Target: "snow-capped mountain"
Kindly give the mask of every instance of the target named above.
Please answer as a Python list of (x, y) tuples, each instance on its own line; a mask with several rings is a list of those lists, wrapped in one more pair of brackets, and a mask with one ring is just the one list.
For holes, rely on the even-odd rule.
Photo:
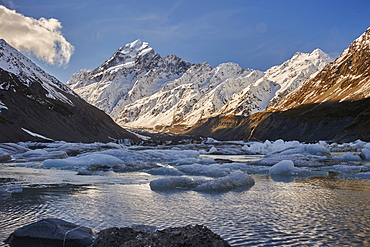
[[(116, 123), (133, 128), (152, 128), (156, 125), (156, 130), (170, 128), (176, 131), (181, 125), (182, 129), (191, 127), (198, 122), (217, 115), (226, 115), (247, 116), (253, 113), (265, 110), (272, 98), (277, 101), (282, 95), (300, 86), (303, 81), (324, 67), (332, 59), (326, 54), (318, 49), (310, 53), (297, 53), (282, 65), (273, 67), (266, 72), (249, 69), (244, 70), (234, 63), (226, 63), (213, 68), (208, 63), (195, 64), (179, 78), (166, 85), (158, 92), (126, 106), (116, 118)], [(288, 79), (284, 78), (289, 75)]]
[(162, 58), (145, 42), (137, 40), (120, 48), (110, 59), (94, 70), (82, 70), (74, 74), (67, 84), (83, 98), (108, 113), (122, 126), (134, 128), (144, 128), (162, 130), (175, 126), (181, 126), (187, 128), (204, 119), (221, 114), (230, 115), (246, 116), (252, 113), (265, 110), (271, 99), (276, 103), (282, 96), (295, 89), (305, 80), (325, 66), (331, 59), (328, 55), (318, 49), (310, 53), (296, 53), (292, 58), (281, 65), (273, 67), (265, 72), (249, 69), (243, 69), (236, 63), (225, 63), (213, 68), (207, 63), (191, 64), (173, 55), (170, 55)]
[(303, 104), (321, 103), (331, 101), (337, 101), (341, 102), (346, 101), (351, 101), (364, 99), (370, 97), (370, 27), (367, 31), (354, 41), (338, 58), (322, 70), (319, 74), (307, 81), (299, 88), (282, 99), (280, 103), (275, 106), (278, 110), (293, 108)]
[(271, 108), (278, 103), (280, 99), (288, 94), (302, 85), (303, 82), (312, 77), (313, 77), (320, 71), (329, 63), (333, 60), (330, 56), (319, 49), (315, 49), (312, 53), (303, 53), (299, 52), (295, 53), (293, 57), (280, 65), (274, 66), (267, 70), (265, 76), (268, 79), (275, 82), (280, 85), (280, 89), (276, 93), (269, 103), (269, 108)]
[[(210, 118), (188, 130), (186, 134), (209, 136), (221, 140), (233, 140), (237, 139), (252, 140), (274, 140), (279, 139), (309, 142), (324, 140), (340, 142), (348, 142), (360, 139), (364, 141), (370, 141), (370, 28), (353, 42), (337, 59), (330, 63), (315, 75), (304, 81), (302, 85), (282, 98), (278, 103), (264, 111), (241, 118), (235, 115), (221, 116)], [(278, 70), (280, 73), (285, 70)]]
[(118, 49), (113, 56), (96, 69), (92, 70), (82, 70), (75, 73), (67, 83), (73, 90), (90, 103), (94, 105), (114, 117), (118, 115), (124, 106), (139, 99), (150, 95), (158, 91), (164, 84), (177, 78), (183, 74), (191, 65), (191, 64), (173, 55), (169, 55), (163, 58), (150, 47), (148, 43), (137, 40)]
[[(14, 48), (7, 44), (5, 40), (0, 39), (0, 68), (5, 71), (13, 74), (19, 78), (23, 82), (24, 86), (29, 87), (33, 81), (38, 80), (40, 84), (47, 92), (46, 97), (52, 99), (56, 99), (68, 104), (73, 105), (72, 101), (67, 98), (62, 92), (76, 96), (77, 96), (74, 92), (54, 77), (48, 74), (36, 65), (29, 59), (19, 52)], [(17, 91), (15, 87), (10, 82), (6, 81), (0, 81), (0, 90), (11, 90), (15, 93)], [(27, 95), (27, 97), (34, 97), (31, 95)]]
[(156, 125), (156, 129), (178, 125), (191, 126), (201, 119), (209, 117), (216, 113), (226, 102), (230, 100), (232, 95), (238, 92), (259, 78), (263, 76), (263, 72), (248, 69), (244, 70), (238, 65), (234, 63), (226, 63), (213, 68), (207, 63), (195, 64), (184, 73), (181, 77), (166, 85), (156, 93), (151, 96), (142, 99), (124, 107), (120, 115), (117, 117), (116, 122), (123, 125), (138, 128), (150, 128)]
[(29, 59), (4, 41), (0, 39), (0, 142), (13, 142), (29, 140), (55, 140), (78, 141), (111, 141), (110, 138), (123, 139), (125, 138), (138, 139), (114, 123), (112, 119), (103, 112), (83, 100), (69, 88), (54, 77), (48, 74), (36, 65)]

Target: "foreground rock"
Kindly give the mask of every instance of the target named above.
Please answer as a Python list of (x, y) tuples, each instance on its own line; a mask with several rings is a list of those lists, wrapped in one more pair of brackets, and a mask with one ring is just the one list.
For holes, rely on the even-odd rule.
[(102, 230), (96, 236), (91, 229), (86, 227), (77, 225), (60, 219), (48, 218), (22, 227), (13, 232), (4, 242), (11, 247), (135, 247), (167, 247), (178, 246), (176, 247), (187, 246), (218, 247), (231, 246), (218, 235), (214, 233), (205, 226), (201, 225), (167, 228), (162, 230), (158, 230), (154, 227), (148, 226), (136, 226), (119, 228), (115, 227)]
[(94, 235), (91, 229), (86, 227), (77, 225), (60, 219), (48, 218), (39, 221), (22, 227), (13, 232), (4, 242), (12, 247), (35, 247), (39, 246), (48, 247), (64, 246), (75, 247), (80, 247), (91, 246), (93, 242)]
[(116, 227), (103, 230), (99, 232), (94, 244), (93, 247), (104, 247), (108, 246), (113, 247), (135, 247), (133, 246), (142, 247), (156, 247), (163, 246), (167, 247), (178, 246), (176, 247), (185, 246), (220, 247), (225, 246), (231, 246), (218, 235), (214, 233), (205, 226), (201, 225), (194, 225), (196, 226), (187, 225), (189, 226), (168, 228), (162, 230), (158, 230), (154, 233), (140, 230), (136, 230), (127, 227), (121, 228), (116, 228)]

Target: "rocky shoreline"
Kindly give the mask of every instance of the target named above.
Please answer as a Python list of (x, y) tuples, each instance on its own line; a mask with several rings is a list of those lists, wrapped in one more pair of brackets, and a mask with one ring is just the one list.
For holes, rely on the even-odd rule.
[(172, 227), (159, 230), (155, 227), (142, 225), (134, 225), (130, 227), (124, 227), (120, 228), (114, 227), (102, 230), (96, 234), (91, 228), (77, 225), (60, 219), (52, 218), (48, 218), (22, 227), (14, 231), (4, 242), (11, 247), (42, 247), (122, 247), (172, 247), (191, 246), (216, 247), (231, 246), (218, 235), (214, 233), (204, 225), (191, 225), (179, 227)]

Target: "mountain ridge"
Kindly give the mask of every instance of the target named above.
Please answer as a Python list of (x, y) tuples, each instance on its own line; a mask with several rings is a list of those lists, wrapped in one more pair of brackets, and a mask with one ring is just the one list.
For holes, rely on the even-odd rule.
[(0, 142), (39, 141), (61, 140), (68, 141), (89, 142), (98, 141), (107, 142), (117, 139), (131, 139), (135, 141), (140, 141), (137, 137), (115, 124), (111, 118), (103, 112), (83, 100), (68, 87), (59, 81), (54, 77), (48, 74), (36, 65), (28, 58), (9, 45), (5, 40), (0, 40), (0, 47), (0, 138)]
[[(274, 66), (265, 72), (251, 69), (244, 69), (235, 63), (223, 63), (214, 68), (207, 63), (191, 64), (173, 55), (169, 62), (163, 65), (162, 70), (158, 70), (158, 64), (160, 60), (153, 49), (145, 42), (137, 40), (122, 47), (131, 48), (129, 59), (120, 60), (120, 64), (115, 63), (110, 67), (106, 65), (115, 59), (123, 48), (118, 49), (109, 59), (96, 69), (87, 71), (88, 77), (80, 76), (86, 72), (80, 71), (73, 75), (67, 84), (83, 98), (108, 113), (119, 125), (130, 128), (141, 128), (159, 131), (171, 131), (174, 125), (189, 128), (198, 122), (210, 117), (222, 114), (237, 114), (245, 116), (267, 108), (273, 97), (276, 104), (283, 95), (299, 87), (303, 81), (323, 67), (332, 60), (327, 54), (318, 49), (310, 53), (296, 53), (292, 58), (281, 65)], [(151, 68), (144, 70), (145, 74), (138, 78), (128, 77), (129, 72), (125, 73), (125, 77), (118, 78), (110, 81), (100, 77), (92, 83), (87, 82), (96, 78), (96, 72), (109, 74), (111, 78), (117, 76), (115, 69), (128, 63), (134, 68), (134, 66), (145, 67), (139, 54), (141, 50), (136, 47), (144, 47), (147, 53), (152, 52), (150, 59), (157, 57)], [(174, 61), (185, 66), (174, 67), (169, 76), (162, 76), (169, 72), (169, 65)], [(128, 69), (132, 74), (137, 75), (136, 69)], [(285, 79), (281, 79), (285, 74), (290, 76)]]
[(206, 135), (220, 140), (233, 139), (256, 140), (274, 140), (279, 139), (312, 142), (321, 140), (343, 142), (348, 142), (357, 140), (370, 141), (370, 38), (370, 28), (354, 41), (350, 45), (338, 58), (327, 65), (318, 73), (304, 82), (301, 86), (285, 96), (275, 105), (262, 112), (256, 113), (244, 118), (230, 117), (218, 117), (210, 118), (205, 122), (199, 123), (191, 129), (181, 133), (197, 135)]

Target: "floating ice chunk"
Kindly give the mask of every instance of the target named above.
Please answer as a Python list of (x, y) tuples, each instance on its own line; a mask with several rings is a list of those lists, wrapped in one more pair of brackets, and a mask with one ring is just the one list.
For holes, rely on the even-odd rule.
[(178, 170), (186, 174), (195, 175), (201, 175), (213, 177), (222, 177), (228, 175), (231, 169), (225, 168), (217, 164), (205, 165), (197, 164), (193, 164), (191, 165), (184, 165), (177, 167)]
[(297, 147), (301, 145), (298, 141), (294, 141), (284, 142), (285, 141), (279, 139), (274, 142), (269, 142), (271, 141), (267, 140), (263, 143), (257, 142), (250, 143), (245, 145), (242, 149), (247, 152), (253, 154), (266, 154), (287, 149), (291, 149)]
[(0, 162), (2, 162), (7, 161), (12, 159), (11, 155), (7, 153), (0, 150)]
[(362, 172), (357, 174), (356, 173), (355, 178), (360, 179), (365, 179), (370, 180), (370, 172)]
[(255, 182), (253, 178), (247, 174), (241, 171), (234, 171), (234, 172), (225, 177), (219, 178), (220, 179), (210, 180), (205, 182), (195, 187), (194, 190), (204, 192), (217, 192), (228, 191), (236, 189), (242, 187), (249, 187), (254, 186)]
[(3, 151), (1, 152), (7, 153), (11, 155), (17, 154), (29, 151), (30, 149), (26, 147), (25, 146), (25, 145), (18, 144), (14, 143), (0, 143), (0, 152)]
[(298, 146), (294, 146), (288, 147), (284, 149), (278, 150), (274, 152), (269, 153), (265, 156), (282, 155), (293, 155), (297, 154), (306, 155), (312, 155), (319, 156), (315, 158), (320, 158), (320, 156), (328, 158), (332, 157), (331, 156), (329, 149), (319, 144), (305, 144)]
[(209, 153), (214, 153), (218, 151), (216, 147), (215, 149), (214, 145), (208, 152)]
[(293, 161), (289, 160), (283, 160), (274, 165), (269, 169), (269, 174), (272, 175), (282, 175), (287, 176), (298, 175), (306, 175), (310, 173), (310, 171), (306, 169), (298, 168), (295, 167)]
[(206, 137), (208, 138), (202, 142), (205, 144), (219, 143), (219, 141), (214, 139), (210, 137)]
[(190, 190), (194, 188), (198, 185), (205, 182), (203, 181), (205, 180), (195, 180), (191, 178), (187, 177), (170, 177), (166, 178), (163, 178), (151, 181), (150, 184), (150, 188), (155, 191), (170, 190)]
[(158, 167), (159, 166), (155, 163), (147, 162), (138, 161), (134, 162), (129, 162), (121, 163), (117, 164), (112, 167), (114, 171), (119, 172), (129, 172), (142, 170), (146, 169), (150, 169), (154, 167)]
[(364, 148), (361, 150), (360, 157), (364, 160), (370, 160), (370, 149)]
[(330, 150), (321, 144), (308, 144), (304, 145), (304, 150), (308, 153), (313, 155), (324, 156), (329, 158), (331, 157)]
[(63, 159), (68, 157), (67, 153), (63, 151), (52, 151), (44, 149), (35, 149), (37, 150), (32, 150), (19, 154), (13, 156), (18, 159), (21, 158), (26, 160), (27, 161), (42, 161), (48, 159)]
[(153, 169), (147, 172), (148, 173), (154, 175), (164, 175), (179, 176), (184, 174), (184, 173), (180, 171), (175, 168), (171, 167), (160, 167)]
[(352, 154), (348, 152), (348, 153), (342, 156), (338, 157), (333, 157), (334, 160), (343, 161), (351, 161), (358, 162), (362, 161), (361, 157), (357, 154)]
[(123, 161), (113, 156), (104, 154), (84, 154), (77, 157), (71, 157), (64, 159), (48, 159), (43, 162), (43, 167), (48, 168), (53, 168), (51, 167), (60, 168), (71, 169), (81, 167), (85, 167), (96, 164), (112, 167), (116, 165), (124, 163), (123, 162)]
[(343, 164), (339, 165), (336, 165), (327, 167), (323, 167), (320, 169), (330, 171), (343, 174), (352, 174), (361, 172), (365, 172), (369, 171), (370, 168), (369, 168), (365, 166), (347, 165), (344, 165)]

